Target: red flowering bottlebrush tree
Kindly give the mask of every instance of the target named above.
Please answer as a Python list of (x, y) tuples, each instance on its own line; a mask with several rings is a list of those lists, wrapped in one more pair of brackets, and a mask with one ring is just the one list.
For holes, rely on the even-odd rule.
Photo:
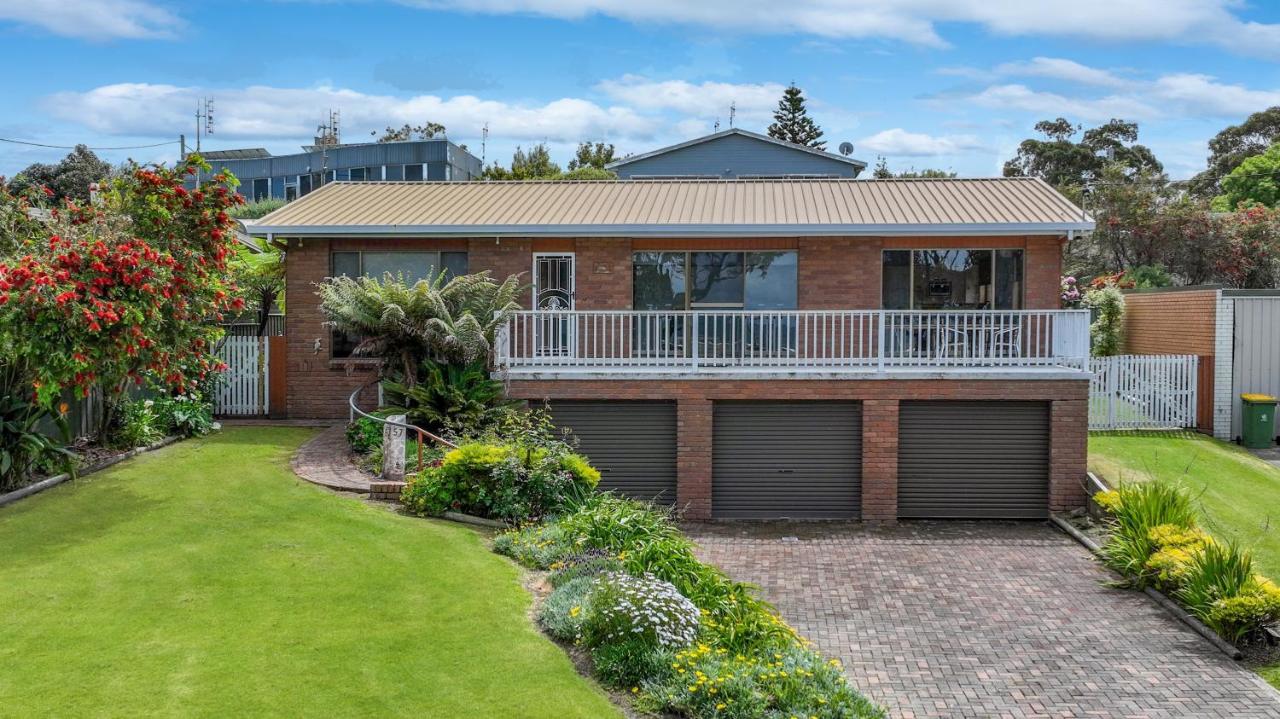
[(231, 219), (225, 210), (243, 199), (234, 192), (234, 179), (216, 174), (213, 182), (188, 192), (182, 179), (204, 164), (195, 159), (174, 169), (159, 167), (139, 168), (102, 191), (101, 201), (88, 207), (69, 204), (51, 211), (44, 236), (28, 241), (8, 258), (0, 259), (0, 347), (25, 366), (23, 376), (34, 404), (49, 408), (69, 387), (82, 396), (95, 386), (102, 387), (107, 408), (102, 428), (109, 427), (112, 412), (131, 383), (176, 392), (201, 389), (222, 366), (212, 351), (221, 331), (217, 325), (226, 311), (239, 309), (243, 302), (228, 279), (227, 260), (232, 250)]
[(1223, 216), (1227, 241), (1220, 251), (1216, 264), (1217, 273), (1227, 285), (1238, 288), (1274, 288), (1280, 278), (1280, 210), (1258, 206), (1245, 208), (1241, 207), (1237, 212)]

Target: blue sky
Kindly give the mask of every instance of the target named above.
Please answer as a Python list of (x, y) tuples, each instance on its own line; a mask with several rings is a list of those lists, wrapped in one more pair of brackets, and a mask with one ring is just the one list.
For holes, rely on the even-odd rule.
[[(344, 142), (361, 141), (388, 124), (443, 122), (450, 137), (480, 154), (481, 127), (489, 125), (488, 158), (508, 162), (515, 147), (546, 141), (562, 165), (578, 140), (613, 142), (621, 153), (645, 151), (727, 126), (730, 102), (737, 105), (737, 126), (762, 132), (784, 84), (800, 84), (832, 148), (847, 139), (868, 163), (883, 154), (894, 169), (941, 167), (969, 176), (995, 175), (1037, 120), (1063, 116), (1090, 126), (1115, 116), (1140, 122), (1142, 137), (1177, 179), (1203, 168), (1207, 138), (1251, 113), (1280, 103), (1280, 4), (1224, 0), (793, 0), (311, 0), (188, 2), (151, 0), (0, 0), (0, 60), (8, 70), (0, 112), (0, 137), (60, 145), (122, 146), (162, 142), (193, 134), (197, 99), (215, 98), (215, 129), (205, 148), (261, 147), (288, 153), (307, 141), (330, 108), (341, 110)], [(33, 161), (57, 161), (67, 151), (0, 143), (0, 174), (12, 174)], [(177, 144), (161, 148), (99, 152), (110, 160), (173, 161)]]

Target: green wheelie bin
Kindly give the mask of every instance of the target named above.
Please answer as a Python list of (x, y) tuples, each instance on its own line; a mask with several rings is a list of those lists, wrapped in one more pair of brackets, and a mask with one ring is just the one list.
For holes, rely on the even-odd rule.
[(1242, 421), (1242, 443), (1246, 448), (1270, 448), (1275, 440), (1275, 411), (1278, 398), (1267, 395), (1247, 393), (1240, 395), (1243, 404)]

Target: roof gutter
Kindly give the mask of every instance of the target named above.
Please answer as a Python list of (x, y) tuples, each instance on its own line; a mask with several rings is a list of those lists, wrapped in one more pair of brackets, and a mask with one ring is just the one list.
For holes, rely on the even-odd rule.
[(760, 237), (795, 236), (833, 237), (844, 236), (973, 236), (1060, 235), (1094, 229), (1094, 222), (1070, 222), (1062, 223), (904, 224), (797, 225), (793, 224), (726, 225), (704, 224), (616, 225), (289, 225), (254, 225), (251, 231), (256, 235), (351, 237), (374, 236), (454, 237)]

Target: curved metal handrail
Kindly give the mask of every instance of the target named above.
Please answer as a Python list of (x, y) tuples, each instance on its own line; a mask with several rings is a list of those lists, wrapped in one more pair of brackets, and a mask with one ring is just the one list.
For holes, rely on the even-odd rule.
[(360, 409), (356, 403), (356, 397), (365, 389), (381, 381), (380, 379), (375, 379), (358, 387), (349, 397), (349, 407), (351, 411), (351, 421), (354, 421), (356, 414), (383, 424), (399, 427), (416, 432), (417, 441), (417, 468), (420, 473), (423, 468), (423, 449), (424, 439), (428, 438), (437, 443), (452, 449), (456, 449), (457, 445), (419, 427), (410, 424), (392, 421), (388, 419), (374, 416)]

